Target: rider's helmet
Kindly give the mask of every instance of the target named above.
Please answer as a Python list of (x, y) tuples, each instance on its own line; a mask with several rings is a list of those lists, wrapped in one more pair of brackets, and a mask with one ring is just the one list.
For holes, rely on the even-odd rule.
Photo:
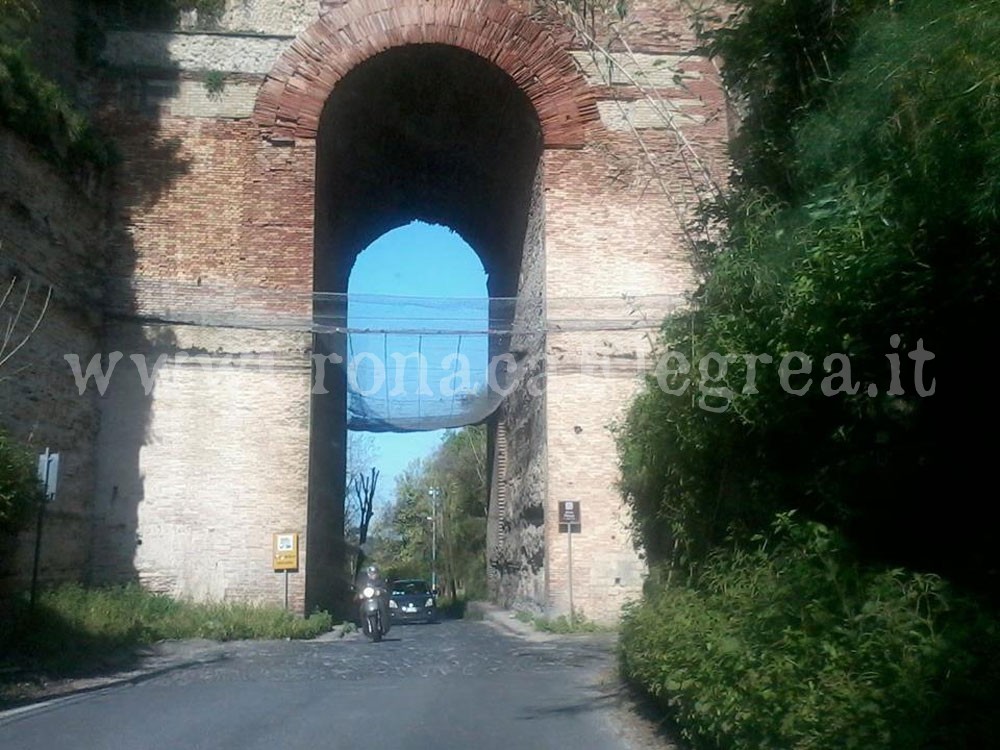
[(378, 567), (374, 564), (370, 564), (366, 569), (366, 573), (369, 580), (378, 580), (380, 576)]

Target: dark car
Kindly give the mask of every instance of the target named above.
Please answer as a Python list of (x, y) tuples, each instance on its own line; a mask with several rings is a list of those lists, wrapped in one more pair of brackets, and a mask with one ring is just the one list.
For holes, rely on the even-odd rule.
[(418, 579), (406, 579), (392, 582), (390, 589), (390, 615), (392, 620), (400, 622), (413, 621), (433, 622), (436, 618), (437, 612), (437, 601), (435, 592), (428, 585), (426, 581)]

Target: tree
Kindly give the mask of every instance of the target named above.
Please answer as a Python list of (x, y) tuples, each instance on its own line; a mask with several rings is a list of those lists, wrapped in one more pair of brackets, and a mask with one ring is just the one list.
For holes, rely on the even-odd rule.
[(30, 298), (32, 285), (28, 280), (20, 284), (22, 291), (18, 295), (19, 278), (13, 275), (0, 298), (0, 321), (2, 321), (2, 333), (0, 333), (0, 372), (19, 350), (23, 348), (38, 329), (47, 311), (52, 295), (52, 287), (48, 288), (40, 310), (29, 320), (25, 318), (26, 307)]
[[(844, 531), (868, 561), (935, 571), (979, 590), (995, 593), (1000, 559), (990, 538), (993, 514), (978, 488), (991, 484), (991, 450), (972, 424), (993, 424), (1000, 416), (1000, 404), (971, 385), (990, 372), (969, 366), (984, 345), (982, 322), (998, 318), (1000, 206), (1000, 1), (949, 4), (927, 0), (899, 3), (755, 0), (741, 3), (734, 23), (711, 39), (730, 89), (744, 101), (748, 114), (733, 153), (736, 175), (731, 192), (705, 209), (725, 218), (726, 231), (716, 244), (704, 246), (698, 260), (706, 273), (693, 310), (664, 323), (660, 351), (684, 352), (691, 373), (651, 378), (618, 432), (624, 491), (645, 549), (654, 561), (698, 562), (730, 535), (746, 538), (764, 530), (775, 513), (792, 509)], [(779, 361), (796, 351), (811, 356), (810, 390), (793, 395), (779, 372)], [(751, 388), (746, 354), (768, 354), (774, 362), (758, 368)], [(736, 355), (724, 368), (717, 356)]]
[[(394, 501), (379, 529), (379, 554), (396, 575), (425, 576), (429, 570), (434, 541), (432, 534), (436, 525), (438, 567), (445, 585), (452, 597), (480, 595), (485, 592), (486, 559), (485, 554), (486, 517), (488, 508), (488, 492), (486, 462), (486, 434), (484, 426), (473, 426), (447, 432), (440, 445), (428, 459), (414, 462), (397, 481)], [(437, 502), (431, 502), (431, 488), (439, 490)], [(430, 520), (436, 512), (436, 523)]]
[(354, 507), (359, 520), (357, 542), (357, 551), (352, 573), (352, 580), (356, 580), (365, 560), (365, 554), (364, 550), (368, 539), (369, 525), (374, 514), (374, 502), (379, 474), (376, 468), (372, 467), (369, 475), (357, 474), (352, 481)]
[(357, 534), (361, 519), (358, 514), (356, 504), (350, 501), (353, 492), (352, 488), (358, 477), (366, 475), (378, 463), (378, 452), (371, 434), (357, 431), (348, 431), (347, 438), (345, 484), (345, 497), (348, 501), (345, 505), (345, 527), (348, 538), (357, 541)]
[(29, 520), (31, 512), (41, 500), (41, 490), (36, 474), (34, 462), (31, 454), (21, 446), (10, 439), (6, 432), (0, 429), (0, 535), (9, 535), (20, 531)]

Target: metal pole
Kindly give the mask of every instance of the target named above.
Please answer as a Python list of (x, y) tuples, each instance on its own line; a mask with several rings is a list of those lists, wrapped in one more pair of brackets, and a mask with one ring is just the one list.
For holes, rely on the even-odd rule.
[(429, 493), (432, 500), (432, 590), (436, 591), (437, 587), (436, 564), (436, 528), (437, 506), (437, 498), (439, 491), (437, 488), (430, 488)]
[(284, 571), (284, 608), (287, 612), (289, 604), (289, 572), (286, 568)]
[(567, 536), (568, 538), (568, 585), (569, 591), (570, 625), (573, 626), (574, 622), (573, 582), (573, 565), (572, 542), (573, 531), (572, 524), (569, 524)]
[(35, 605), (39, 572), (42, 529), (49, 484), (50, 450), (47, 446), (44, 455), (45, 468), (43, 480), (43, 488), (38, 511), (32, 578), (29, 602), (29, 609), (33, 610)]

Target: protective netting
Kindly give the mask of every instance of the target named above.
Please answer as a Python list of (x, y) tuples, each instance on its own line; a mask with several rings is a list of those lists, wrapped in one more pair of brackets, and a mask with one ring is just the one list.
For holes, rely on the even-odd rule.
[(492, 318), (490, 299), (453, 299), (448, 301), (420, 298), (393, 298), (353, 295), (347, 299), (347, 320), (348, 324), (346, 360), (348, 425), (352, 428), (373, 431), (427, 430), (477, 422), (487, 417), (499, 405), (499, 394), (489, 388), (490, 331), (503, 325), (502, 315), (511, 308), (510, 300), (494, 301)]
[(484, 421), (520, 383), (542, 370), (539, 360), (546, 355), (546, 337), (590, 337), (607, 344), (608, 332), (648, 332), (658, 327), (663, 316), (684, 302), (679, 296), (659, 295), (588, 298), (438, 298), (310, 293), (139, 278), (114, 282), (109, 305), (111, 314), (142, 322), (230, 329), (313, 333), (313, 351), (302, 359), (302, 367), (312, 367), (325, 355), (324, 367), (337, 369), (346, 380), (348, 429), (375, 432), (402, 432), (457, 427)]

